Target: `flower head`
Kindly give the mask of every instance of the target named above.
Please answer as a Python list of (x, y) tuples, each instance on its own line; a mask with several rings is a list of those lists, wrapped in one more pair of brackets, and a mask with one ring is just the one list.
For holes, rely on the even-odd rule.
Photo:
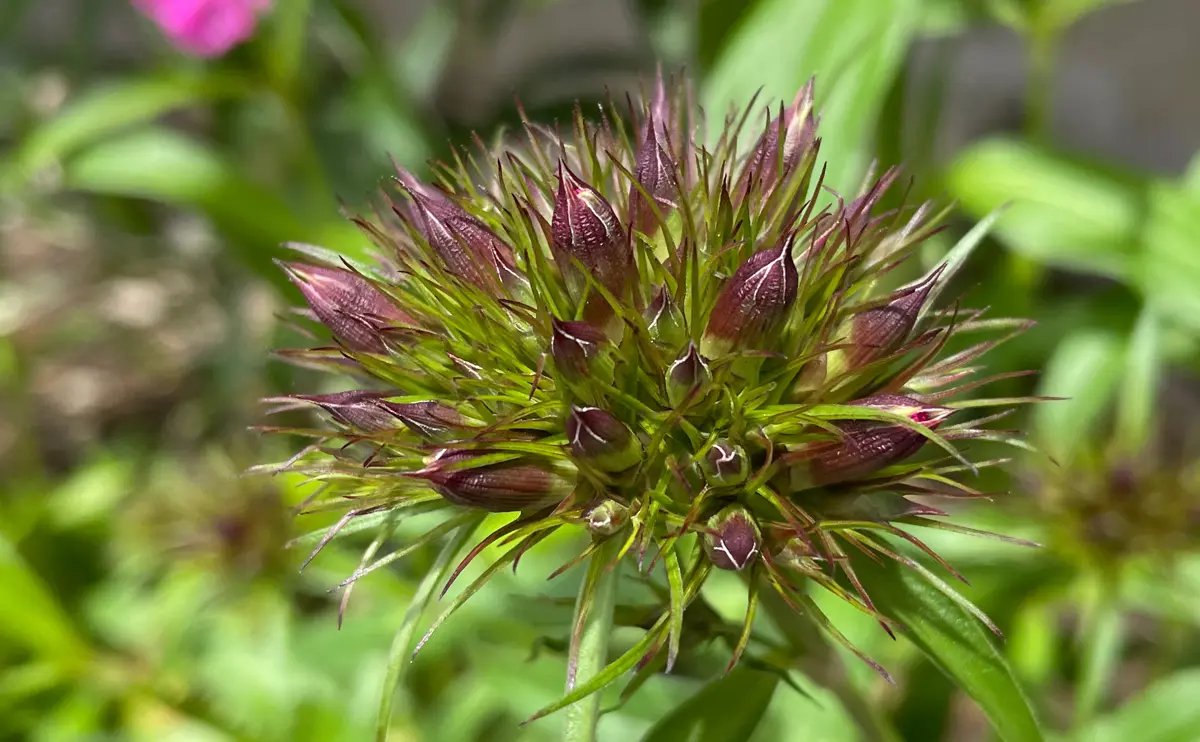
[(134, 6), (155, 23), (174, 44), (187, 53), (203, 57), (218, 57), (252, 36), (259, 17), (269, 9), (272, 0), (133, 0)]
[[(972, 378), (994, 337), (942, 351), (959, 332), (1020, 331), (1025, 323), (936, 308), (936, 299), (976, 242), (964, 242), (931, 272), (896, 289), (909, 258), (935, 229), (929, 207), (877, 210), (899, 171), (891, 170), (849, 199), (832, 196), (820, 181), (811, 83), (772, 121), (750, 149), (737, 149), (740, 117), (730, 117), (715, 148), (703, 151), (695, 139), (697, 115), (677, 105), (689, 97), (658, 83), (634, 121), (624, 121), (614, 106), (594, 125), (577, 112), (568, 142), (530, 122), (522, 142), (439, 172), (437, 189), (401, 170), (396, 222), (356, 219), (382, 252), (380, 271), (360, 274), (334, 265), (287, 264), (317, 319), (341, 344), (287, 357), (355, 375), (370, 389), (337, 397), (298, 397), (327, 411), (340, 426), (288, 466), (323, 482), (322, 508), (351, 507), (343, 523), (373, 511), (445, 513), (427, 540), (481, 528), (487, 513), (512, 513), (510, 523), (485, 535), (460, 568), (493, 545), (502, 550), (486, 577), (557, 532), (578, 533), (585, 546), (560, 572), (584, 562), (581, 612), (602, 576), (614, 569), (641, 569), (665, 598), (646, 630), (644, 663), (667, 646), (669, 666), (680, 648), (679, 633), (703, 603), (699, 588), (713, 568), (739, 571), (750, 584), (746, 638), (760, 587), (807, 611), (806, 584), (825, 588), (870, 614), (876, 611), (854, 570), (860, 551), (909, 564), (885, 538), (908, 526), (955, 528), (936, 507), (909, 498), (979, 494), (957, 480), (977, 468), (956, 446), (967, 439), (1010, 440), (972, 411), (1022, 400), (956, 399), (991, 380)], [(603, 679), (588, 679), (570, 698), (599, 689)], [(836, 568), (857, 588), (850, 594), (832, 578)]]

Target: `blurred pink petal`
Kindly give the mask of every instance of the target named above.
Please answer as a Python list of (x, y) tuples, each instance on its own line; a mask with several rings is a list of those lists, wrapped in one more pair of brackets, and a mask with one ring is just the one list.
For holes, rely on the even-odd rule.
[(272, 0), (133, 0), (133, 5), (156, 24), (169, 39), (181, 50), (198, 56), (209, 57), (220, 56), (236, 45), (248, 39), (253, 33), (259, 16), (268, 9)]

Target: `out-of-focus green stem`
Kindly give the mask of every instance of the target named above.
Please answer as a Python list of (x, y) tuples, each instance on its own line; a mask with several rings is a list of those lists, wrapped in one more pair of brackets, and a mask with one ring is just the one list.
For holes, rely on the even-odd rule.
[(1046, 144), (1052, 132), (1053, 114), (1054, 79), (1057, 46), (1060, 36), (1059, 29), (1048, 24), (1034, 22), (1028, 32), (1028, 69), (1024, 123), (1026, 136), (1036, 144)]
[(1089, 724), (1103, 700), (1118, 664), (1123, 646), (1123, 617), (1114, 587), (1106, 580), (1099, 580), (1094, 593), (1086, 603), (1081, 636), (1082, 656), (1080, 676), (1075, 697), (1075, 730), (1083, 730)]
[[(619, 578), (618, 568), (614, 567), (601, 575), (589, 602), (585, 605), (584, 592), (582, 587), (575, 609), (576, 621), (581, 610), (587, 609), (586, 623), (581, 637), (575, 678), (579, 681), (585, 681), (602, 671), (606, 664)], [(597, 742), (596, 734), (600, 713), (601, 693), (594, 693), (565, 709), (564, 742)]]

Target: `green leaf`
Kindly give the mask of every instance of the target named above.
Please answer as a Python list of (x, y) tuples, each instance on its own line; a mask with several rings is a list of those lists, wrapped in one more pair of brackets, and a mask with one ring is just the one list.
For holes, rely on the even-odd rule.
[[(817, 75), (817, 104), (822, 116), (820, 130), (826, 133), (820, 155), (830, 163), (825, 183), (843, 194), (856, 193), (870, 156), (868, 133), (904, 58), (917, 23), (916, 0), (759, 0), (745, 15), (705, 81), (703, 104), (709, 120), (719, 122), (730, 108), (742, 109), (761, 85), (762, 93), (755, 105), (759, 110), (749, 119), (747, 137), (755, 137), (765, 124), (762, 113), (768, 107), (775, 111), (781, 101), (790, 102), (807, 79)], [(710, 135), (719, 135), (719, 126), (710, 126)]]
[(697, 692), (662, 718), (642, 738), (643, 742), (743, 742), (749, 739), (763, 718), (780, 679), (777, 674), (739, 666), (727, 674), (710, 681)]
[(1128, 344), (1118, 406), (1116, 434), (1126, 455), (1134, 456), (1143, 451), (1149, 439), (1158, 391), (1158, 379), (1161, 364), (1160, 333), (1157, 319), (1152, 309), (1145, 309), (1139, 319)]
[(960, 605), (950, 599), (916, 572), (891, 561), (881, 565), (869, 559), (856, 559), (855, 568), (866, 589), (881, 612), (901, 622), (906, 628), (904, 634), (935, 664), (978, 703), (1001, 738), (1007, 742), (1040, 742), (1043, 737), (1029, 702), (1002, 654), (993, 643), (990, 634), (979, 621)]
[(144, 198), (173, 205), (200, 209), (233, 240), (229, 244), (250, 268), (282, 286), (286, 281), (270, 260), (282, 255), (277, 246), (288, 240), (312, 241), (358, 258), (362, 253), (364, 240), (352, 226), (340, 219), (324, 221), (300, 218), (273, 191), (252, 181), (207, 146), (180, 133), (161, 128), (146, 128), (102, 142), (68, 161), (63, 176), (67, 188), (96, 193)]
[(14, 545), (0, 535), (0, 602), (0, 636), (28, 648), (41, 658), (70, 669), (85, 667), (90, 650), (51, 591), (24, 561)]
[(1038, 446), (1061, 464), (1066, 465), (1098, 421), (1110, 403), (1123, 369), (1122, 358), (1125, 349), (1121, 339), (1111, 333), (1099, 330), (1082, 329), (1069, 335), (1060, 342), (1046, 365), (1039, 394), (1066, 398), (1035, 407), (1034, 428)]
[(1081, 742), (1124, 742), (1128, 740), (1143, 742), (1195, 742), (1196, 730), (1200, 728), (1200, 705), (1195, 702), (1200, 696), (1200, 670), (1192, 669), (1178, 672), (1153, 684), (1139, 696), (1127, 702), (1119, 709), (1079, 731), (1075, 738)]
[(1047, 264), (1079, 269), (1126, 280), (1133, 274), (1133, 254), (1141, 217), (1140, 193), (1145, 184), (1140, 179), (1056, 156), (1025, 143), (997, 139), (980, 143), (960, 155), (947, 174), (947, 187), (968, 212), (980, 217), (1009, 202), (1013, 204), (995, 226), (995, 233), (1011, 250)]
[(93, 89), (65, 107), (61, 113), (37, 129), (20, 145), (11, 159), (0, 170), (0, 186), (18, 188), (41, 169), (61, 162), (84, 146), (98, 141), (126, 127), (155, 119), (174, 110), (217, 99), (250, 95), (251, 89), (239, 76), (208, 73), (185, 72), (151, 76), (109, 83)]

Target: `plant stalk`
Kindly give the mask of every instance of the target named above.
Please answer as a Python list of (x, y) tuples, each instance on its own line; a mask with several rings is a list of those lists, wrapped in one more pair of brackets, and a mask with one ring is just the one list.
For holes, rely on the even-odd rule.
[[(575, 618), (577, 622), (581, 611), (586, 611), (586, 621), (580, 641), (575, 677), (576, 684), (583, 682), (602, 671), (606, 664), (619, 578), (618, 568), (614, 566), (601, 574), (590, 601), (584, 602), (584, 586), (582, 586), (575, 607)], [(597, 742), (596, 733), (600, 715), (601, 693), (594, 693), (565, 709), (564, 742)], [(601, 557), (599, 552), (593, 558)]]

